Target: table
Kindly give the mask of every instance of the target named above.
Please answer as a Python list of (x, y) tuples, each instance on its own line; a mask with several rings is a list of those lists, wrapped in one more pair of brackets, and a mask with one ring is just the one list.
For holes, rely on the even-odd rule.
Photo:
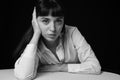
[[(109, 72), (107, 72), (103, 71), (100, 75), (96, 75), (86, 74), (76, 74), (64, 72), (43, 72), (39, 73), (36, 79), (34, 80), (120, 80), (120, 75), (118, 74), (113, 73)], [(0, 70), (0, 80), (16, 80), (14, 76), (14, 74), (13, 69), (6, 69), (4, 70)]]

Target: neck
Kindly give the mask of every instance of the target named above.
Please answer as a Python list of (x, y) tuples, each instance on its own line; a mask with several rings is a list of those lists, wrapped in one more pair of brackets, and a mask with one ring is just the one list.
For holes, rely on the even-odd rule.
[(56, 48), (58, 45), (59, 41), (59, 37), (54, 41), (49, 41), (44, 39), (43, 41), (47, 48), (51, 49), (52, 48)]

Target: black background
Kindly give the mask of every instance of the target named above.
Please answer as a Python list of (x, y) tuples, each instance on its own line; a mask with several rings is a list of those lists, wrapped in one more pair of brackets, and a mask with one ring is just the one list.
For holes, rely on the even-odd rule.
[[(77, 26), (82, 34), (86, 39), (89, 44), (90, 44), (98, 59), (99, 60), (102, 67), (102, 71), (107, 71), (116, 73), (120, 74), (120, 68), (119, 47), (119, 43), (118, 45), (119, 39), (118, 41), (119, 35), (119, 27), (119, 9), (116, 1), (112, 2), (104, 1), (87, 1), (83, 0), (81, 1), (77, 0), (73, 0), (77, 2), (75, 2), (68, 0), (69, 1), (62, 0), (65, 7), (65, 12), (66, 10), (65, 17), (66, 24), (73, 26)], [(33, 9), (33, 5), (34, 5), (32, 0), (15, 0), (11, 1), (7, 1), (0, 3), (2, 4), (0, 26), (0, 42), (1, 40), (0, 46), (1, 44), (0, 53), (0, 69), (7, 69), (14, 68), (14, 64), (15, 62), (13, 59), (12, 55), (17, 46), (21, 39), (24, 33), (31, 24), (32, 13)]]

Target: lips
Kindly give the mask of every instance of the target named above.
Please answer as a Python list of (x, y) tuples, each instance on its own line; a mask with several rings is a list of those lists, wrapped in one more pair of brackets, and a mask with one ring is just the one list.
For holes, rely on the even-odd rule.
[(49, 34), (49, 36), (56, 36), (56, 34)]

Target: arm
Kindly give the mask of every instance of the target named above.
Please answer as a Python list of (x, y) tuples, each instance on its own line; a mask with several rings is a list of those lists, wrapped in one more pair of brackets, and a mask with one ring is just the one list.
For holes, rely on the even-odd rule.
[(37, 46), (38, 42), (41, 32), (41, 31), (37, 23), (36, 18), (36, 12), (34, 8), (33, 15), (32, 24), (34, 32), (33, 36), (30, 42), (26, 47), (20, 58), (16, 61), (15, 66), (14, 72), (17, 79), (22, 80), (30, 80), (34, 78), (35, 78), (37, 70), (38, 64), (39, 58), (38, 60), (37, 51)]
[(101, 71), (101, 67), (98, 60), (97, 59), (93, 51), (90, 46), (86, 41), (82, 35), (80, 33), (77, 28), (73, 31), (72, 38), (73, 42), (75, 46), (76, 52), (77, 50), (78, 58), (81, 63), (69, 64), (62, 64), (50, 65), (46, 65), (46, 67), (43, 67), (45, 68), (41, 70), (50, 71), (61, 71), (65, 72), (69, 71), (67, 72), (78, 73), (84, 73), (95, 74), (99, 74)]
[(68, 64), (68, 72), (72, 72), (83, 73), (95, 74), (99, 74), (101, 71), (101, 67), (95, 55), (92, 50), (88, 49), (87, 48), (84, 52), (78, 53), (78, 56), (81, 63), (79, 64)]
[(72, 38), (73, 42), (77, 51), (79, 60), (80, 60), (81, 64), (68, 64), (68, 71), (71, 72), (85, 73), (98, 74), (100, 73), (101, 69), (101, 67), (98, 60), (97, 59), (93, 51), (90, 46), (86, 41), (85, 39), (81, 34), (77, 28), (73, 31)]
[(16, 61), (15, 65), (14, 74), (15, 72), (15, 77), (20, 80), (30, 80), (36, 76), (36, 72), (38, 64), (38, 56), (36, 54), (37, 46), (36, 46), (38, 38), (39, 38), (36, 33), (35, 35), (34, 33), (33, 37), (30, 42), (26, 47), (20, 58)]
[(57, 63), (59, 64), (55, 64), (45, 65), (45, 66), (40, 68), (40, 71), (45, 71), (50, 72), (48, 71), (52, 72), (50, 71), (55, 72), (67, 72), (68, 70), (67, 64), (63, 64), (59, 63), (61, 64)]
[(99, 74), (101, 71), (101, 67), (98, 60), (97, 59), (93, 51), (90, 46), (86, 41), (85, 39), (81, 34), (77, 28), (73, 31), (72, 38), (73, 42), (75, 46), (78, 56), (79, 60), (81, 63), (79, 64), (68, 64), (68, 72), (86, 73), (95, 74)]

